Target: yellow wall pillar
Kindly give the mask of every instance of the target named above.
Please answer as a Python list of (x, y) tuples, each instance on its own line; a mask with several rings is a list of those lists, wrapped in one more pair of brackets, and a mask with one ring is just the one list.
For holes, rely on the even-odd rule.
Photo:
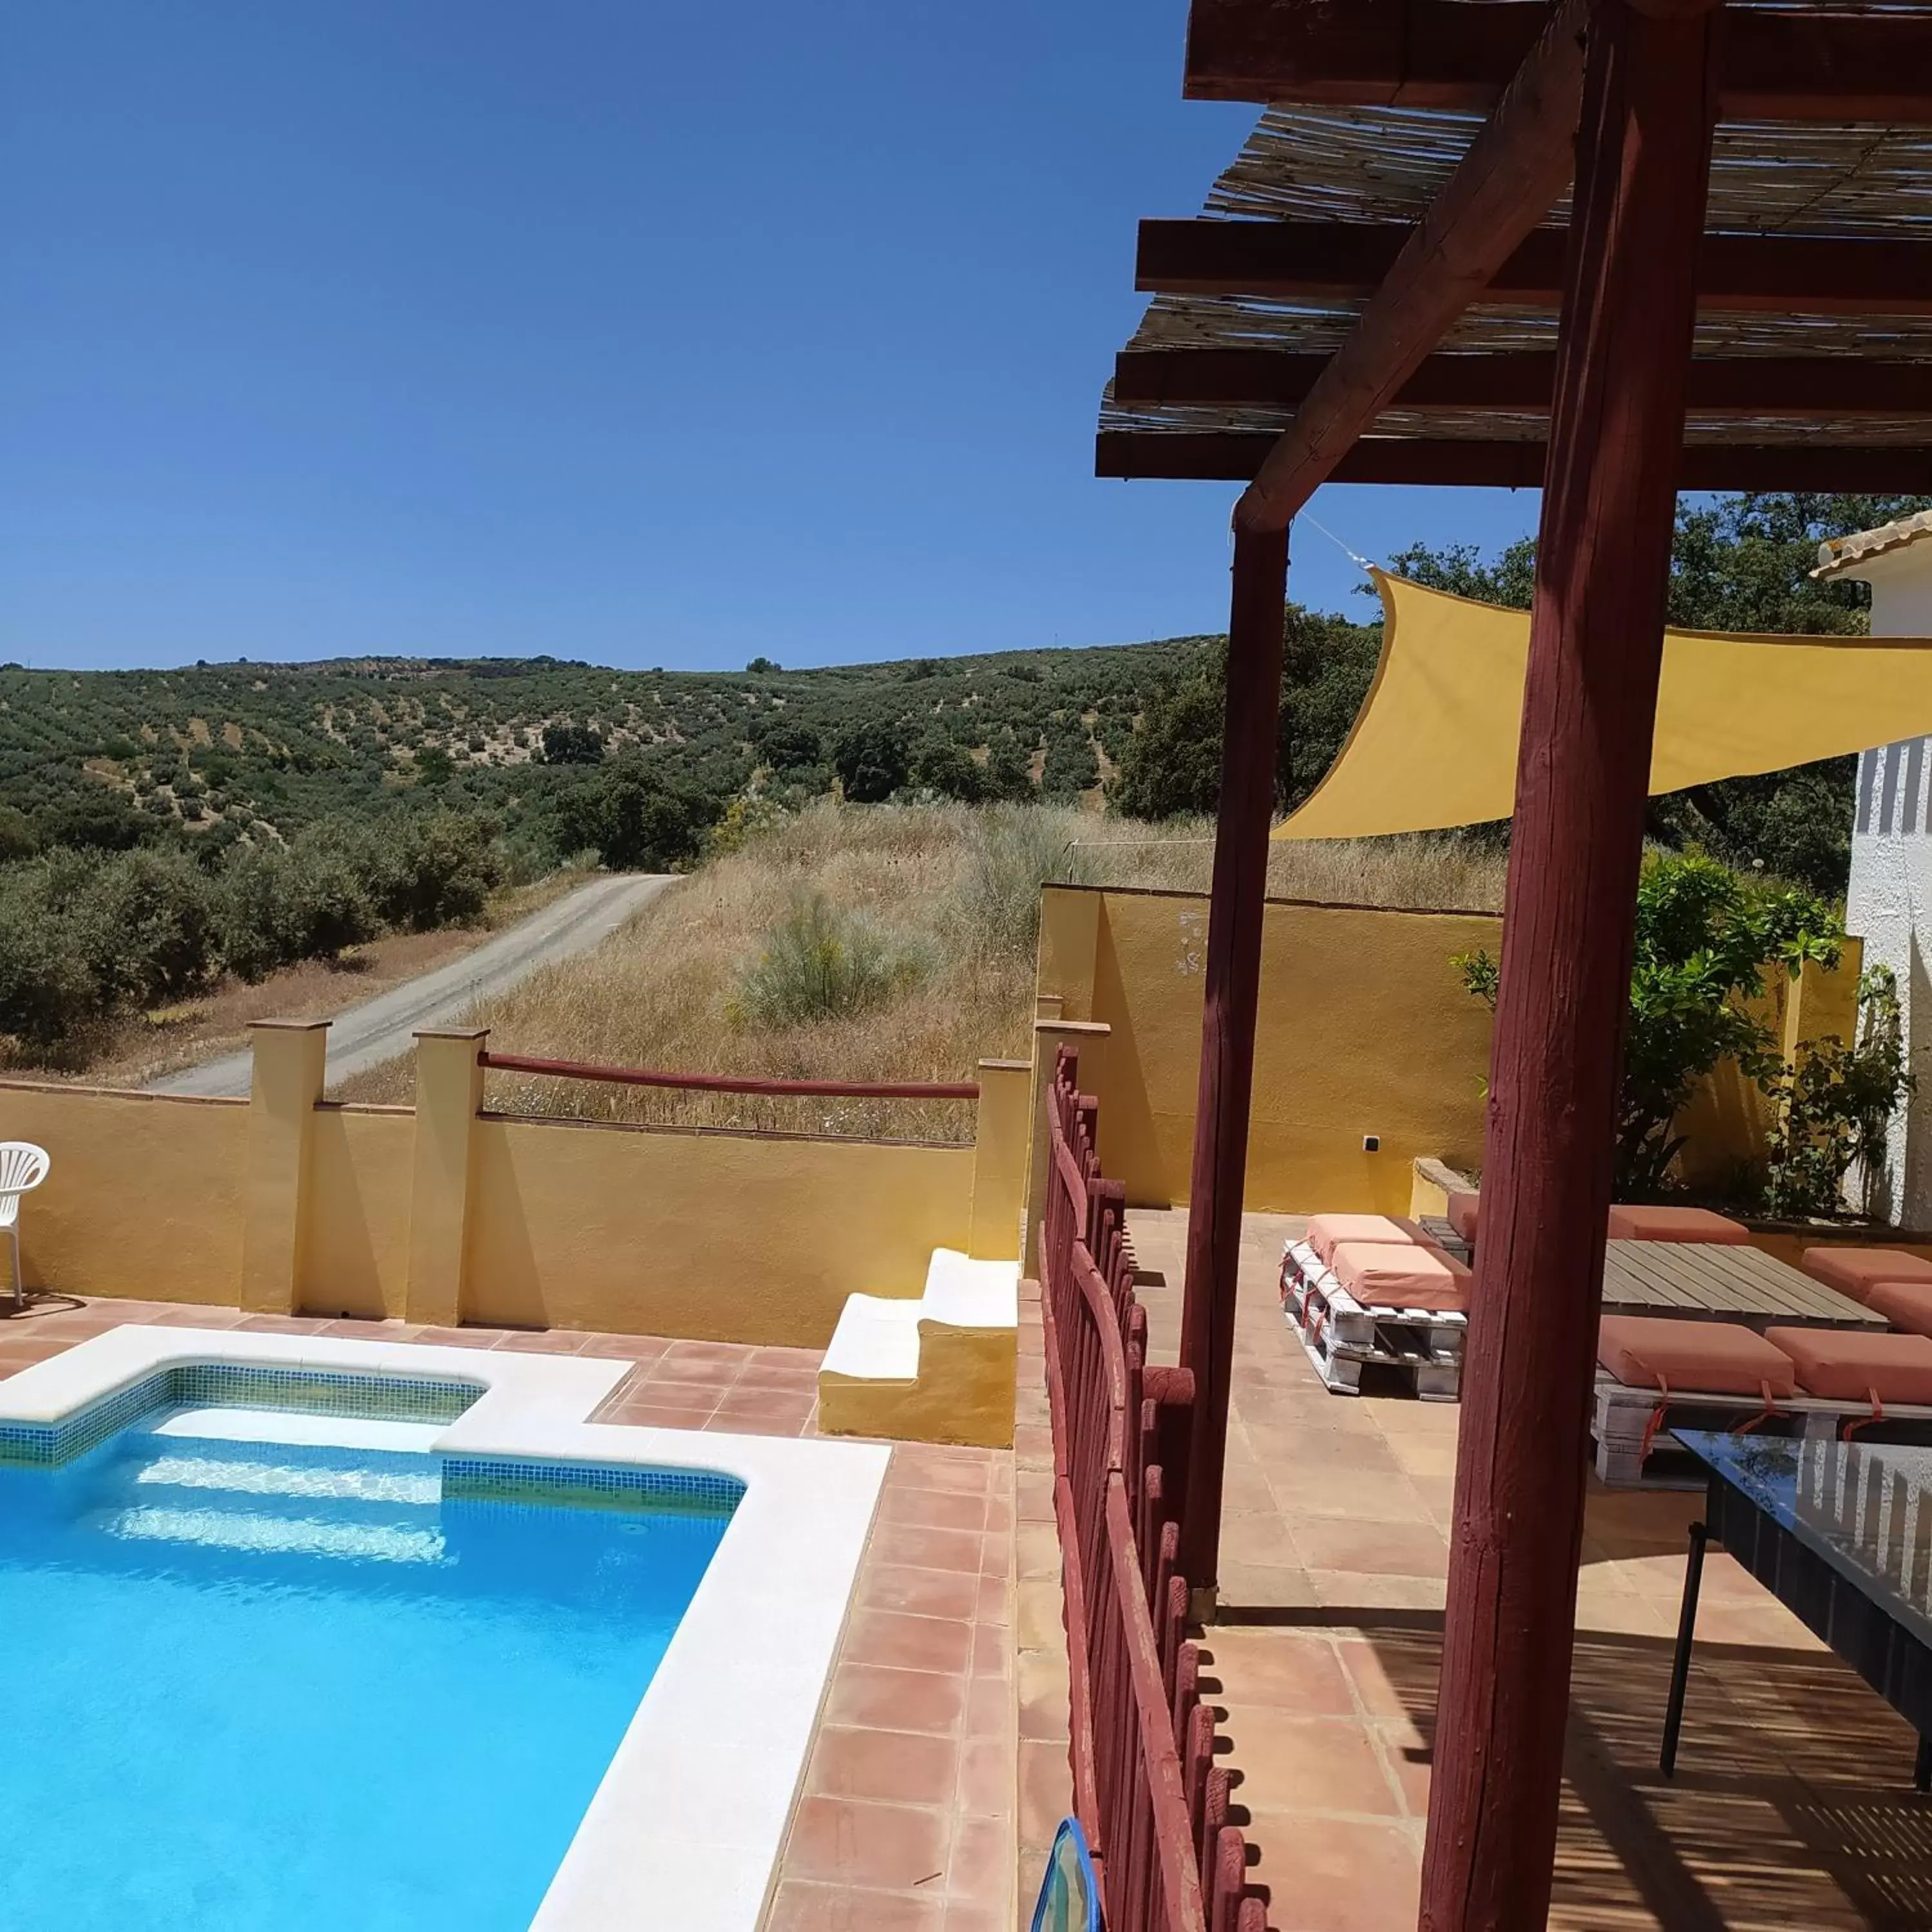
[(1042, 886), (1040, 929), (1037, 956), (1036, 1011), (1040, 1018), (1085, 1021), (1093, 1019), (1101, 919), (1105, 908), (1105, 896), (1097, 891)]
[(308, 1169), (316, 1106), (325, 1087), (328, 1022), (265, 1021), (251, 1025), (252, 1070), (248, 1138), (248, 1175), (244, 1220), (240, 1306), (253, 1312), (291, 1314), (297, 1310), (308, 1204)]
[(1039, 1265), (1036, 1238), (1045, 1201), (1050, 1145), (1047, 1106), (1060, 1046), (1066, 1044), (1078, 1052), (1080, 1088), (1087, 1094), (1097, 1093), (1106, 1044), (1112, 1029), (1107, 1024), (1062, 1018), (1035, 1021), (1028, 1176), (1027, 1209), (1021, 1249), (1022, 1274), (1037, 1279)]
[(1031, 1095), (1030, 1063), (1023, 1060), (982, 1060), (976, 1071), (981, 1094), (977, 1105), (972, 1207), (968, 1252), (976, 1258), (1010, 1260), (1018, 1256), (1028, 1169), (1028, 1152)]
[(488, 1036), (486, 1030), (436, 1030), (417, 1032), (415, 1134), (406, 1318), (430, 1325), (453, 1327), (461, 1319), (473, 1174), (475, 1124), (482, 1105), (484, 1073), (480, 1058)]

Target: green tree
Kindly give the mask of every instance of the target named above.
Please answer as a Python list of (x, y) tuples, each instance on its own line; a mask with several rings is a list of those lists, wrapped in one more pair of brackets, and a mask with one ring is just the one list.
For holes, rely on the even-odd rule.
[(859, 803), (881, 802), (906, 784), (910, 776), (910, 751), (909, 734), (903, 724), (896, 722), (861, 724), (842, 731), (833, 743), (832, 761), (847, 800)]
[[(1704, 855), (1656, 853), (1646, 861), (1638, 890), (1633, 969), (1616, 1142), (1616, 1187), (1619, 1199), (1642, 1201), (1661, 1193), (1684, 1140), (1673, 1124), (1698, 1082), (1728, 1058), (1755, 1081), (1774, 1081), (1780, 1066), (1776, 1042), (1745, 1004), (1762, 993), (1767, 970), (1792, 969), (1808, 959), (1835, 964), (1844, 929), (1832, 910), (1814, 895), (1744, 878)], [(1497, 961), (1481, 950), (1455, 960), (1468, 990), (1494, 1008), (1500, 980)]]
[(544, 764), (556, 766), (601, 764), (605, 754), (603, 740), (592, 725), (566, 722), (545, 724), (542, 733), (541, 757)]

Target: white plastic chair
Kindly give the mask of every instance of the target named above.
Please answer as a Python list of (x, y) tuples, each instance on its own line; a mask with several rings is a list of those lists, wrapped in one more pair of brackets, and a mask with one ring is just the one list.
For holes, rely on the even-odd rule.
[(19, 1240), (19, 1220), (22, 1195), (40, 1184), (50, 1171), (50, 1159), (46, 1150), (35, 1144), (21, 1142), (0, 1142), (0, 1228), (4, 1228), (11, 1242), (14, 1306), (22, 1309), (26, 1302)]

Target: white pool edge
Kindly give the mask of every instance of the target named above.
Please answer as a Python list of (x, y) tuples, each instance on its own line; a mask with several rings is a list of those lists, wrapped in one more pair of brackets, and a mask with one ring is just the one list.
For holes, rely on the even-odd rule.
[(434, 1454), (651, 1466), (728, 1474), (745, 1484), (745, 1492), (543, 1899), (530, 1932), (632, 1932), (675, 1925), (682, 1932), (754, 1932), (763, 1916), (890, 1456), (886, 1444), (720, 1435), (595, 1423), (586, 1420), (634, 1366), (628, 1360), (142, 1324), (116, 1328), (0, 1382), (0, 1424), (51, 1424), (163, 1368), (205, 1363), (454, 1379), (482, 1388), (478, 1400), (432, 1444)]

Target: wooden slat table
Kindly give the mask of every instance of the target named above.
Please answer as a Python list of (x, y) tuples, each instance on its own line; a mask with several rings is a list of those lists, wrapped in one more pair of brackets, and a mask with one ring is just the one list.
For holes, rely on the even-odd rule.
[(1858, 1303), (1754, 1247), (1718, 1244), (1611, 1240), (1607, 1244), (1603, 1294), (1604, 1312), (1732, 1321), (1760, 1330), (1774, 1325), (1884, 1329), (1885, 1319)]

